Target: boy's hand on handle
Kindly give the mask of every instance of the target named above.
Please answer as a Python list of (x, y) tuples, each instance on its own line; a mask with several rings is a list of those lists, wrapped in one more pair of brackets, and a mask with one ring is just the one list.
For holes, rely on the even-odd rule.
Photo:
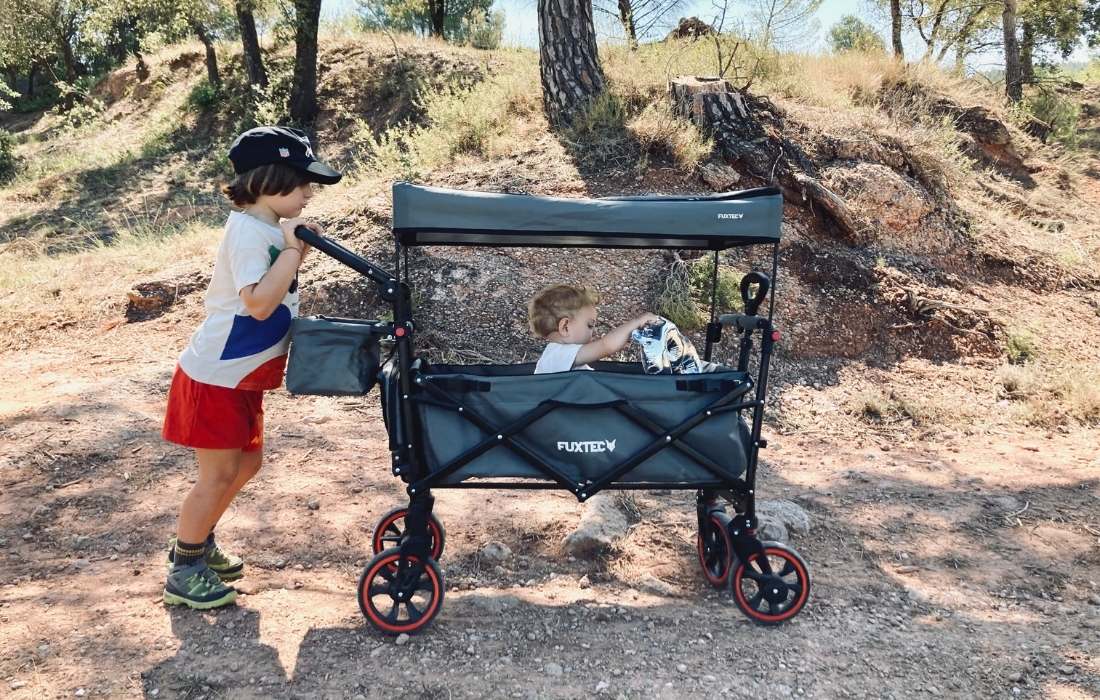
[(286, 247), (293, 247), (299, 251), (303, 260), (306, 255), (312, 248), (307, 244), (296, 236), (295, 231), (299, 226), (303, 226), (313, 231), (319, 235), (323, 235), (324, 230), (318, 223), (299, 217), (284, 220), (279, 224), (284, 236)]

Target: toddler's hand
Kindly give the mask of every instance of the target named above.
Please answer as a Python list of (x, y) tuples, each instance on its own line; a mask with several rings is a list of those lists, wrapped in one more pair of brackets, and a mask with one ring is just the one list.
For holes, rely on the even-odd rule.
[(640, 316), (635, 319), (636, 324), (636, 328), (642, 328), (648, 325), (658, 323), (662, 320), (660, 317), (652, 313), (647, 313)]

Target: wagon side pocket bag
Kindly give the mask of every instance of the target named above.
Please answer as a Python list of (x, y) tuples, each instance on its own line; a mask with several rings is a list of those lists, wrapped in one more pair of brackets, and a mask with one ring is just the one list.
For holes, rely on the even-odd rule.
[(362, 395), (368, 393), (375, 384), (380, 362), (380, 342), (387, 333), (386, 324), (377, 321), (311, 316), (294, 319), (291, 329), (291, 340), (286, 379), (287, 390), (294, 394), (336, 396), (341, 395)]

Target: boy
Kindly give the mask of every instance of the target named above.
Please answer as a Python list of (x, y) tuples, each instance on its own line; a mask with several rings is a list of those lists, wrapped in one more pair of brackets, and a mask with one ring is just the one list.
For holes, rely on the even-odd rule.
[(632, 331), (660, 320), (658, 316), (648, 313), (637, 317), (597, 339), (592, 339), (597, 317), (598, 294), (590, 288), (563, 284), (549, 287), (539, 292), (528, 305), (529, 326), (535, 334), (549, 341), (536, 365), (534, 374), (562, 372), (574, 369), (593, 369), (587, 364), (618, 353), (629, 342)]
[(165, 603), (206, 610), (234, 602), (237, 592), (225, 583), (243, 576), (242, 558), (224, 553), (214, 541), (214, 527), (239, 490), (258, 472), (263, 458), (263, 392), (281, 386), (288, 351), (290, 324), (298, 309), (297, 271), (308, 248), (293, 232), (300, 224), (322, 233), (319, 225), (297, 218), (311, 198), (313, 183), (334, 184), (342, 175), (314, 158), (309, 140), (302, 131), (281, 127), (258, 127), (241, 134), (228, 152), (237, 177), (222, 190), (240, 210), (230, 213), (205, 299), (206, 317), (179, 358), (170, 389), (162, 435), (168, 441), (194, 448), (198, 467), (196, 482), (181, 504), (177, 532), (169, 552), (170, 568), (162, 595)]

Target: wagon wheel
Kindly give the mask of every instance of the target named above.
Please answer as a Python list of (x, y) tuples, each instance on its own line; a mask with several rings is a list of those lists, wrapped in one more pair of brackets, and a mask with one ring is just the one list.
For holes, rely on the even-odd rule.
[(731, 520), (727, 514), (719, 510), (708, 513), (706, 523), (697, 536), (697, 548), (698, 558), (706, 580), (713, 586), (719, 588), (726, 585), (734, 555), (729, 530)]
[(444, 594), (444, 582), (442, 574), (436, 562), (430, 558), (423, 561), (414, 556), (402, 557), (399, 548), (390, 548), (375, 556), (366, 566), (360, 578), (358, 588), (358, 600), (361, 611), (373, 627), (387, 634), (416, 633), (428, 625), (435, 617), (442, 605)]
[(746, 562), (739, 562), (732, 570), (729, 581), (735, 601), (743, 613), (755, 622), (762, 625), (777, 625), (795, 616), (803, 607), (808, 599), (811, 583), (808, 567), (795, 550), (779, 542), (765, 541), (763, 558), (759, 555), (754, 555)]
[[(372, 551), (376, 555), (386, 549), (399, 546), (407, 528), (404, 521), (408, 513), (408, 507), (402, 507), (393, 510), (383, 516), (375, 528), (372, 539)], [(445, 540), (445, 531), (441, 523), (432, 513), (428, 522), (429, 537), (430, 541), (429, 550), (432, 559), (439, 561), (443, 552)]]

